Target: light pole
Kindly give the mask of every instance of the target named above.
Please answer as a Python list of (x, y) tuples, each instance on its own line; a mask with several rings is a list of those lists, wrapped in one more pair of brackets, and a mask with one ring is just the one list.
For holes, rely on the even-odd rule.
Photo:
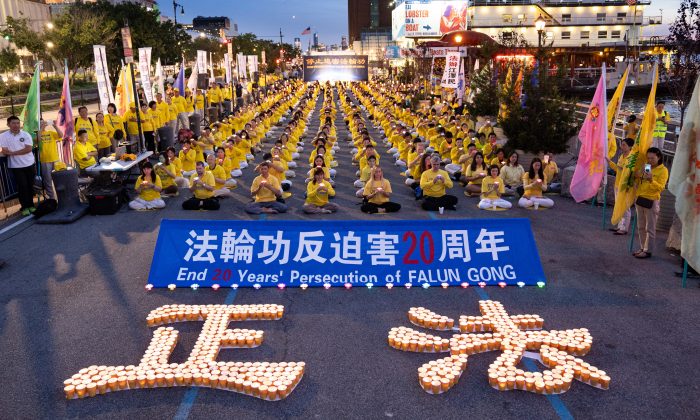
[(179, 6), (180, 10), (180, 14), (184, 14), (184, 7), (180, 4), (173, 0), (174, 20), (175, 26), (177, 26), (177, 9)]
[(538, 35), (538, 48), (542, 48), (542, 42), (543, 36), (545, 29), (546, 23), (541, 14), (535, 21), (535, 27), (537, 31)]

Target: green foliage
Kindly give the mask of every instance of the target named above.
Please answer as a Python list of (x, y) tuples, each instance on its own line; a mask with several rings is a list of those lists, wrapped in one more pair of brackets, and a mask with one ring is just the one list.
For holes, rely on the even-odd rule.
[(34, 32), (30, 26), (30, 21), (28, 18), (8, 16), (5, 23), (4, 28), (0, 32), (1, 35), (13, 43), (19, 49), (27, 49), (30, 53), (40, 55), (45, 51), (45, 46), (40, 33)]
[(666, 42), (667, 49), (673, 52), (670, 69), (661, 68), (661, 75), (660, 79), (666, 81), (671, 93), (681, 109), (681, 125), (683, 121), (684, 112), (690, 101), (695, 81), (700, 74), (700, 4), (695, 0), (682, 0), (675, 21), (671, 24)]
[[(558, 88), (561, 82), (561, 77), (557, 75), (551, 75), (547, 70), (548, 62), (536, 69), (528, 68), (524, 75), (523, 92), (526, 97), (523, 108), (517, 100), (509, 106), (507, 115), (500, 124), (508, 140), (507, 147), (511, 149), (518, 149), (533, 153), (545, 152), (562, 153), (567, 150), (567, 144), (570, 139), (577, 131), (577, 127), (574, 117), (574, 103), (563, 97)], [(532, 71), (537, 71), (537, 82), (534, 86), (532, 82)]]
[(0, 50), (0, 72), (10, 72), (14, 70), (20, 63), (20, 57), (15, 51), (8, 47)]
[(494, 82), (494, 77), (492, 65), (488, 64), (479, 69), (476, 73), (471, 76), (471, 89), (476, 92), (471, 103), (468, 103), (466, 106), (470, 114), (474, 116), (495, 116), (498, 112), (498, 89)]

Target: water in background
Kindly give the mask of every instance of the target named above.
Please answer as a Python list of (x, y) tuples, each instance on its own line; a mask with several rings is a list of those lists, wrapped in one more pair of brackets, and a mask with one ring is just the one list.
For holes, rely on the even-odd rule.
[[(647, 96), (636, 94), (626, 94), (622, 101), (621, 112), (635, 113), (639, 116), (643, 113), (648, 97)], [(658, 96), (657, 100), (665, 101), (665, 110), (669, 112), (671, 119), (679, 122), (681, 117), (680, 109), (675, 101), (669, 96), (663, 96)], [(590, 103), (590, 100), (587, 99), (580, 102), (584, 103)]]

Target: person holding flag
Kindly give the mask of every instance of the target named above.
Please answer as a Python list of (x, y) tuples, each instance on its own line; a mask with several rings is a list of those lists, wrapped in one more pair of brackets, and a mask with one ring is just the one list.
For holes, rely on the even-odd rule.
[[(59, 161), (59, 152), (58, 145), (63, 136), (63, 132), (56, 125), (54, 121), (49, 122), (41, 119), (39, 129), (38, 136), (40, 169), (43, 186), (49, 199), (57, 200), (57, 198), (52, 178), (52, 173), (54, 168), (54, 164)], [(53, 127), (55, 131), (48, 130), (49, 126)]]

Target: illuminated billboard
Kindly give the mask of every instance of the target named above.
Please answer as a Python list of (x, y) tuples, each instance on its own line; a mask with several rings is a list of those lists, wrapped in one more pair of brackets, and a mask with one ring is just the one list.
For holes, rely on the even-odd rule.
[(445, 33), (456, 30), (463, 30), (467, 28), (468, 1), (415, 1), (407, 0), (397, 6), (392, 12), (392, 38), (396, 40), (403, 37), (438, 37)]
[(304, 56), (304, 81), (308, 82), (313, 81), (368, 81), (368, 55), (323, 55), (321, 56)]

